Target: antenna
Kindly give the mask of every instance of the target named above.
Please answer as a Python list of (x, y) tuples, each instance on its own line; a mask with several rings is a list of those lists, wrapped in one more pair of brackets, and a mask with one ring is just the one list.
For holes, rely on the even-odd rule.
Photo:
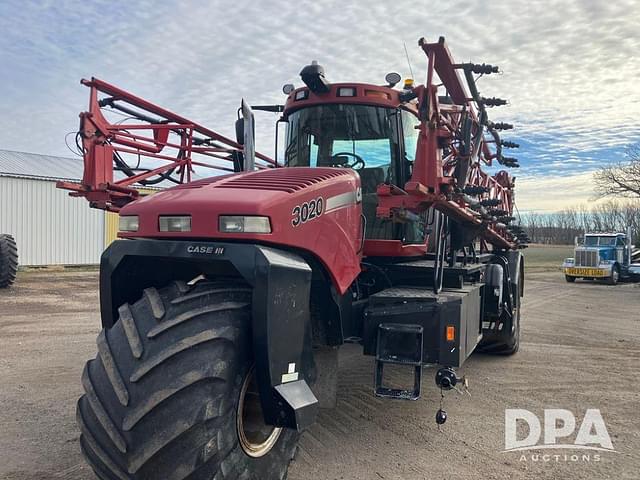
[(403, 41), (403, 44), (406, 57), (410, 71), (411, 75), (411, 78), (414, 79), (414, 75), (413, 73), (411, 64), (406, 45), (406, 42)]

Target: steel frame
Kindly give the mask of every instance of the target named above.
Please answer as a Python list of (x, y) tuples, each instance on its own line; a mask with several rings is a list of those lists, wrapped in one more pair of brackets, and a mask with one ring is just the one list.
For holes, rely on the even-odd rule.
[[(71, 195), (85, 197), (93, 207), (117, 212), (120, 208), (140, 195), (139, 188), (162, 179), (178, 184), (191, 182), (195, 167), (221, 172), (234, 172), (229, 166), (242, 152), (243, 146), (227, 137), (96, 78), (80, 82), (90, 88), (89, 110), (80, 114), (79, 134), (81, 139), (84, 162), (84, 171), (82, 183), (58, 182), (58, 187), (71, 190)], [(116, 123), (109, 121), (102, 111), (108, 107), (118, 111), (137, 123)], [(275, 167), (275, 160), (256, 152), (256, 158), (261, 160), (257, 168)], [(114, 178), (114, 170), (123, 170), (129, 167), (123, 178)], [(129, 166), (123, 156), (137, 160), (138, 165), (134, 167)], [(140, 169), (140, 161), (153, 162), (152, 167)]]
[[(479, 96), (472, 76), (465, 75), (466, 86), (457, 70), (472, 68), (465, 64), (455, 64), (443, 38), (435, 43), (428, 43), (422, 39), (419, 44), (428, 58), (427, 77), (426, 84), (417, 86), (412, 90), (417, 102), (420, 121), (418, 145), (411, 179), (403, 189), (390, 185), (380, 185), (377, 191), (379, 198), (377, 216), (390, 219), (406, 210), (419, 214), (432, 206), (457, 221), (471, 228), (479, 228), (481, 237), (498, 248), (511, 249), (516, 247), (516, 239), (508, 230), (482, 203), (496, 202), (509, 217), (513, 211), (513, 197), (514, 179), (505, 171), (499, 171), (494, 177), (483, 171), (482, 166), (491, 166), (495, 160), (502, 162), (500, 137), (488, 120), (482, 100)], [(465, 185), (460, 185), (454, 176), (455, 168), (462, 162), (467, 162), (468, 166)], [(476, 195), (472, 198), (463, 191), (465, 187), (484, 187), (487, 191)], [(471, 119), (470, 141), (465, 141), (463, 122), (465, 117)], [(441, 86), (453, 104), (441, 104), (438, 94)], [(485, 132), (493, 136), (492, 140), (485, 138)], [(436, 84), (436, 74), (441, 83)]]

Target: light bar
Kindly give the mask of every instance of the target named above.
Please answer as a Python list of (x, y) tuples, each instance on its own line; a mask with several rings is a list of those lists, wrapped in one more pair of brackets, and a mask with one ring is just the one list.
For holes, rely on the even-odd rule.
[(309, 91), (307, 90), (299, 90), (295, 95), (295, 101), (303, 100), (308, 98), (308, 95)]
[(119, 231), (124, 232), (137, 232), (139, 228), (139, 217), (136, 215), (131, 215), (127, 216), (119, 216)]
[(389, 99), (389, 95), (385, 92), (378, 91), (374, 90), (366, 90), (365, 92), (365, 96), (377, 97), (378, 98)]
[(159, 230), (162, 232), (191, 232), (191, 216), (159, 216)]
[(356, 96), (356, 89), (353, 87), (339, 87), (337, 90), (337, 96), (340, 97), (352, 97)]
[(271, 226), (269, 217), (259, 216), (219, 216), (219, 228), (220, 232), (229, 233), (271, 233)]

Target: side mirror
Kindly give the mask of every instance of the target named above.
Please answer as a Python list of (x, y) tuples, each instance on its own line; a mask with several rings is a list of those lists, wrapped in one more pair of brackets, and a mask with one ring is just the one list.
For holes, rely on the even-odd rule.
[(255, 125), (254, 116), (251, 108), (248, 103), (247, 104), (243, 98), (241, 105), (243, 121), (243, 129), (244, 161), (244, 171), (251, 171), (255, 170)]
[(236, 120), (235, 125), (236, 142), (241, 145), (244, 145), (244, 118), (240, 118)]
[[(280, 136), (279, 134), (281, 125), (288, 125), (288, 120), (284, 117), (282, 117), (276, 121), (275, 128), (275, 141), (274, 160), (278, 166), (278, 160), (280, 147), (279, 140)], [(283, 156), (285, 164), (287, 163), (286, 152)]]

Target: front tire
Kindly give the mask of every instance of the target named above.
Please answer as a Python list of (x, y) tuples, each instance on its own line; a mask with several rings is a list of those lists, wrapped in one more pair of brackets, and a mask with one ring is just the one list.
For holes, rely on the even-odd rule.
[[(112, 328), (101, 332), (97, 340), (99, 353), (96, 359), (87, 363), (82, 378), (85, 393), (78, 402), (77, 417), (81, 432), (80, 442), (83, 454), (100, 479), (172, 479), (283, 480), (295, 450), (299, 434), (285, 428), (256, 456), (247, 455), (240, 441), (238, 414), (241, 399), (246, 399), (252, 373), (251, 337), (250, 333), (251, 289), (242, 283), (215, 283), (202, 281), (191, 287), (182, 282), (175, 282), (162, 289), (146, 289), (142, 298), (131, 305), (125, 304), (119, 308), (120, 318)], [(248, 428), (253, 436), (260, 428), (253, 425)], [(254, 401), (252, 411), (260, 404)], [(262, 425), (263, 432), (269, 428)]]
[(617, 285), (619, 278), (620, 273), (618, 265), (614, 265), (612, 268), (610, 277), (606, 280), (609, 285)]
[(574, 283), (576, 281), (576, 277), (573, 276), (565, 275), (565, 278), (566, 282), (570, 283)]

